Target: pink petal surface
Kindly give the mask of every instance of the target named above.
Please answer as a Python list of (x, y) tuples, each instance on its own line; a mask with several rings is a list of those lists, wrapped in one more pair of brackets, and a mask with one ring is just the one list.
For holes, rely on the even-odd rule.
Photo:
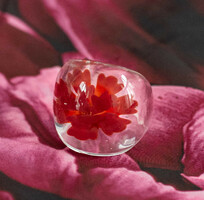
[[(137, 160), (143, 165), (147, 167), (155, 167), (171, 169), (182, 170), (182, 165), (181, 160), (183, 152), (183, 134), (185, 133), (184, 126), (191, 121), (193, 116), (195, 112), (201, 112), (201, 106), (204, 101), (204, 92), (190, 88), (179, 87), (161, 86), (153, 86), (153, 92), (154, 100), (152, 118), (151, 118), (149, 130), (139, 143), (130, 151), (128, 153), (132, 158)], [(196, 135), (197, 135), (196, 129), (194, 127), (190, 130)], [(184, 142), (185, 140), (189, 141), (184, 134)], [(200, 121), (196, 122), (200, 124)], [(184, 152), (188, 154), (190, 152)]]
[[(116, 199), (133, 199), (137, 198), (142, 200), (157, 199), (165, 200), (176, 199), (203, 199), (204, 191), (188, 192), (182, 192), (177, 190), (173, 187), (155, 181), (152, 176), (141, 170), (137, 162), (138, 161), (148, 166), (172, 168), (179, 168), (179, 157), (181, 157), (181, 146), (182, 126), (191, 120), (192, 113), (198, 110), (200, 103), (203, 99), (203, 92), (195, 89), (178, 87), (153, 87), (155, 104), (150, 129), (146, 135), (131, 152), (119, 156), (104, 158), (93, 157), (77, 154), (66, 148), (59, 140), (56, 133), (52, 117), (52, 99), (55, 79), (59, 68), (54, 68), (41, 70), (40, 75), (31, 77), (18, 77), (11, 79), (10, 85), (2, 74), (0, 77), (0, 111), (0, 122), (2, 127), (0, 145), (0, 170), (8, 176), (28, 186), (49, 192), (54, 193), (66, 198), (94, 200), (95, 199), (103, 200)], [(140, 152), (151, 152), (152, 159), (148, 158), (146, 154), (141, 155)], [(176, 111), (179, 106), (182, 112)], [(165, 149), (162, 143), (169, 146)], [(169, 160), (176, 163), (170, 164)], [(175, 123), (176, 120), (181, 122)], [(153, 137), (150, 133), (154, 133)], [(171, 158), (175, 155), (175, 159)]]
[(6, 191), (0, 191), (0, 199), (3, 200), (14, 200), (13, 196), (8, 192)]
[[(52, 1), (41, 1), (43, 6), (50, 10), (50, 15), (55, 18), (55, 19), (59, 25), (69, 37), (72, 41), (81, 54), (90, 59), (96, 59), (102, 61), (129, 67), (143, 72), (152, 81), (152, 77), (159, 80), (163, 79), (161, 76), (157, 75), (151, 67), (140, 59), (131, 55), (118, 45), (117, 46), (113, 45), (119, 41), (116, 40), (120, 37), (115, 34), (116, 38), (112, 46), (111, 37), (108, 32), (114, 33), (128, 34), (128, 31), (132, 29), (128, 26), (134, 26), (130, 23), (128, 23), (127, 31), (124, 27), (118, 29), (121, 31), (117, 31), (118, 26), (121, 26), (121, 19), (125, 24), (128, 20), (123, 21), (122, 16), (113, 16), (115, 15), (110, 6), (110, 9), (107, 9), (109, 5), (104, 2), (96, 2), (91, 1), (87, 4), (82, 1), (73, 2), (75, 1), (66, 1), (62, 2)], [(133, 27), (136, 32), (135, 34), (145, 33), (137, 27)], [(95, 34), (92, 30), (99, 30)], [(116, 28), (112, 25), (116, 22)], [(144, 36), (151, 40), (148, 35)], [(141, 41), (137, 40), (137, 36), (136, 39), (139, 43), (143, 43)], [(74, 17), (76, 23), (73, 24)], [(102, 19), (105, 15), (105, 21)], [(95, 44), (89, 47), (87, 47), (91, 44)], [(97, 8), (102, 8), (98, 11)], [(85, 13), (82, 15), (78, 13)], [(93, 15), (95, 19), (93, 22)], [(103, 13), (102, 17), (99, 16)], [(106, 43), (110, 41), (110, 44)], [(151, 73), (151, 76), (148, 75)], [(103, 9), (106, 8), (107, 10)], [(101, 22), (103, 25), (102, 27)]]
[(201, 105), (200, 103), (199, 109), (195, 112), (194, 112), (192, 117), (190, 121), (185, 125), (183, 135), (184, 133), (184, 155), (182, 160), (184, 167), (184, 173), (188, 175), (195, 176), (201, 175), (204, 171), (204, 99)]
[(20, 0), (18, 1), (19, 7), (20, 12), (21, 10), (21, 14), (26, 21), (32, 25), (32, 27), (36, 28), (38, 32), (39, 32), (44, 35), (50, 39), (58, 40), (59, 41), (64, 43), (68, 41), (68, 39), (61, 29), (59, 27), (55, 22), (53, 18), (49, 15), (47, 15), (47, 11), (46, 7), (43, 6), (40, 0), (28, 0), (30, 1), (24, 0)]
[(184, 177), (192, 183), (196, 185), (204, 190), (204, 173), (200, 174), (202, 175), (196, 176), (188, 176), (184, 174), (181, 175)]
[[(20, 128), (29, 127), (25, 134), (30, 134), (32, 138), (33, 137), (37, 138), (41, 142), (48, 145), (53, 146), (56, 148), (63, 148), (64, 146), (57, 135), (53, 122), (52, 102), (53, 94), (53, 87), (59, 68), (57, 67), (49, 71), (42, 71), (41, 76), (25, 78), (23, 77), (18, 77), (10, 81), (12, 85), (7, 87), (4, 91), (10, 91), (7, 93), (9, 97), (5, 102), (10, 108), (14, 110), (18, 108), (17, 112), (14, 114), (8, 113), (11, 109), (5, 111), (7, 118), (2, 116), (3, 124), (6, 124), (5, 127), (8, 127), (12, 120), (14, 121), (12, 134), (4, 134), (10, 137), (17, 132), (14, 130), (18, 127)], [(20, 130), (19, 133), (25, 133), (25, 131)], [(36, 134), (32, 134), (34, 130)], [(47, 78), (45, 83), (45, 77)], [(20, 124), (24, 122), (24, 125)], [(3, 109), (7, 108), (5, 106)], [(21, 138), (25, 139), (26, 137)]]
[(1, 45), (0, 52), (0, 71), (4, 73), (8, 78), (15, 76), (22, 75), (26, 75), (37, 74), (40, 68), (52, 66), (57, 64), (60, 62), (58, 53), (43, 39), (28, 26), (23, 22), (19, 19), (11, 15), (4, 13), (0, 13), (0, 47)]
[[(86, 2), (81, 0), (74, 1), (56, 0), (51, 1), (47, 0), (41, 0), (41, 6), (47, 9), (47, 15), (53, 17), (57, 23), (70, 38), (77, 49), (86, 57), (90, 59), (94, 59), (124, 66), (137, 70), (143, 74), (153, 83), (170, 83), (194, 86), (204, 88), (202, 81), (201, 74), (197, 72), (197, 64), (200, 63), (203, 67), (203, 61), (202, 57), (197, 59), (198, 52), (202, 52), (203, 46), (198, 44), (199, 39), (202, 34), (195, 26), (191, 29), (195, 32), (190, 33), (188, 27), (195, 24), (185, 24), (184, 30), (180, 30), (179, 20), (175, 21), (175, 15), (178, 15), (178, 19), (186, 21), (184, 16), (178, 14), (185, 12), (182, 10), (178, 10), (181, 6), (175, 2), (163, 1), (158, 0), (153, 2), (149, 1), (118, 1), (110, 0), (106, 1), (90, 0)], [(158, 30), (152, 30), (159, 34), (162, 30), (161, 36), (167, 37), (171, 43), (162, 42), (162, 38), (157, 37), (152, 33), (145, 30), (141, 20), (146, 18), (153, 23), (153, 28), (158, 26)], [(192, 44), (180, 47), (179, 45), (188, 43), (187, 39), (181, 40), (185, 34), (192, 38), (201, 49), (201, 51)], [(173, 33), (176, 35), (175, 43), (169, 39)], [(185, 7), (188, 8), (191, 15), (194, 16), (191, 8), (187, 2)], [(176, 24), (175, 34), (172, 30), (171, 23)], [(35, 7), (40, 6), (33, 1), (31, 6)], [(195, 59), (191, 51), (197, 55)], [(196, 19), (200, 20), (199, 15)], [(157, 40), (161, 39), (161, 43)], [(163, 23), (167, 24), (165, 27)]]
[(85, 59), (85, 56), (84, 56), (78, 52), (66, 52), (62, 54), (61, 53), (62, 60), (64, 64), (70, 59)]

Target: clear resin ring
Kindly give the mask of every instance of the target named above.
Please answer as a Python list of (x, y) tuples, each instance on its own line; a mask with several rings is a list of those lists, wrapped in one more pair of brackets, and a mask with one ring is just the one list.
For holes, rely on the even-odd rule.
[(129, 150), (140, 140), (147, 130), (152, 106), (152, 92), (150, 84), (141, 74), (123, 67), (89, 60), (69, 60), (61, 69), (57, 77), (54, 94), (54, 118), (57, 131), (62, 141), (71, 149), (77, 152), (97, 156), (109, 156), (121, 154)]

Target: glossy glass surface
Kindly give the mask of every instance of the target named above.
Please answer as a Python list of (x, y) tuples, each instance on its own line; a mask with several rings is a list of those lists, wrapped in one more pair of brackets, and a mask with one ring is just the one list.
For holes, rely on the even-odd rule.
[(64, 143), (70, 148), (75, 151), (91, 155), (103, 156), (116, 155), (128, 151), (140, 140), (147, 130), (152, 106), (152, 91), (149, 82), (140, 74), (122, 67), (86, 60), (71, 60), (63, 66), (58, 75), (56, 82), (54, 94), (54, 103), (53, 103), (55, 123), (58, 134)]

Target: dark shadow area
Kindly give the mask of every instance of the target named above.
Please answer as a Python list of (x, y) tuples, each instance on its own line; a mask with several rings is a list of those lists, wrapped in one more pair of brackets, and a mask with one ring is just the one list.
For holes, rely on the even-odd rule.
[(181, 56), (185, 59), (190, 63), (195, 63), (204, 64), (204, 43), (203, 39), (204, 33), (204, 16), (195, 9), (189, 0), (174, 0), (170, 1), (166, 1), (149, 5), (147, 4), (137, 8), (131, 10), (132, 14), (136, 21), (139, 21), (140, 25), (159, 42), (163, 44), (167, 45), (174, 50), (177, 54)]
[(177, 171), (169, 170), (165, 169), (153, 168), (143, 168), (144, 172), (145, 171), (154, 177), (157, 182), (160, 182), (167, 185), (171, 185), (172, 186), (178, 190), (185, 191), (190, 191), (201, 190), (201, 188), (200, 188), (189, 181), (180, 175), (181, 172)]
[[(166, 78), (161, 84), (188, 86), (203, 89), (202, 75), (204, 67), (204, 43), (203, 39), (204, 31), (204, 14), (202, 14), (192, 5), (190, 0), (174, 0), (170, 1), (166, 0), (157, 0), (153, 1), (149, 0), (138, 1), (128, 0), (126, 4), (121, 0), (117, 0), (116, 3), (122, 11), (126, 12), (135, 25), (145, 31), (152, 38), (154, 42), (150, 42), (142, 37), (135, 34), (136, 32), (130, 29), (128, 30), (126, 34), (121, 34), (117, 40), (122, 46), (125, 49), (136, 56), (140, 58), (152, 67), (160, 76)], [(158, 84), (156, 79), (152, 84)]]
[(13, 15), (18, 16), (19, 16), (19, 12), (17, 8), (18, 0), (0, 0), (0, 10), (4, 12), (8, 12)]
[(10, 192), (16, 200), (65, 200), (65, 199), (53, 194), (45, 192), (28, 187), (15, 181), (4, 174), (2, 173), (0, 173), (0, 190), (4, 190)]

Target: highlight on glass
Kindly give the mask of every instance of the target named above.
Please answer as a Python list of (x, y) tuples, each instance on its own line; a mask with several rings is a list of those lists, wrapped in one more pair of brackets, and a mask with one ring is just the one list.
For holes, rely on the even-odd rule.
[(89, 60), (69, 60), (61, 69), (57, 77), (55, 85), (53, 106), (54, 112), (54, 117), (56, 129), (62, 141), (71, 149), (80, 153), (98, 156), (106, 156), (117, 155), (125, 152), (132, 148), (143, 136), (147, 130), (152, 107), (152, 92), (150, 84), (141, 74), (123, 67)]

